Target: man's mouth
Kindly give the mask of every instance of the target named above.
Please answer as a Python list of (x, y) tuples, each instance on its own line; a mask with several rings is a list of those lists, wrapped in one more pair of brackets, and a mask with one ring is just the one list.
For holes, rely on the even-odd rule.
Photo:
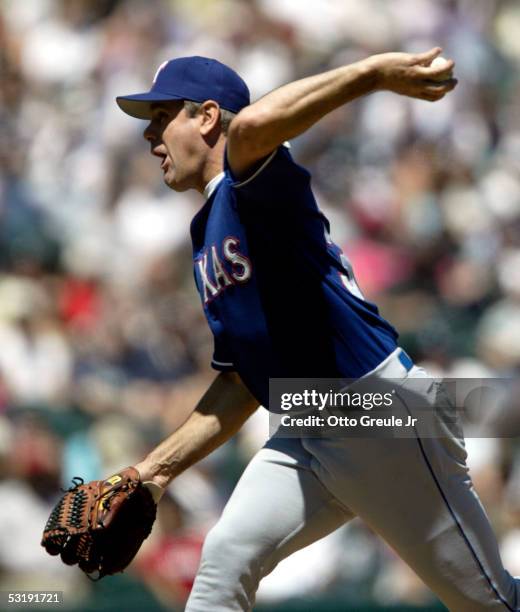
[(160, 167), (164, 171), (170, 166), (170, 162), (168, 158), (169, 157), (164, 157)]

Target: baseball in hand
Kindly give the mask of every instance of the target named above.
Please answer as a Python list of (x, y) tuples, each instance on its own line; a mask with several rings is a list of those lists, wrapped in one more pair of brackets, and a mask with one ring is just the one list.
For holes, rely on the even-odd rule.
[(430, 64), (430, 68), (433, 68), (437, 70), (442, 70), (443, 67), (447, 69), (436, 76), (431, 76), (432, 80), (437, 80), (442, 81), (451, 78), (453, 74), (451, 69), (448, 69), (449, 62), (445, 57), (439, 56), (434, 59)]

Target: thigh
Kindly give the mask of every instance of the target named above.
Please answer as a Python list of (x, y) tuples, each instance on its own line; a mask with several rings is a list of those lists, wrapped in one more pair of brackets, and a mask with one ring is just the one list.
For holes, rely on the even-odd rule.
[[(496, 540), (485, 512), (474, 489), (465, 463), (466, 455), (462, 441), (454, 428), (451, 435), (422, 437), (418, 435), (408, 439), (375, 439), (307, 440), (304, 445), (314, 456), (313, 466), (319, 478), (335, 496), (346, 504), (384, 538), (451, 610), (459, 612), (475, 612), (486, 610), (516, 611), (518, 583), (503, 569)], [(437, 396), (438, 390), (425, 382), (428, 393), (437, 395), (434, 399), (442, 404), (447, 398)]]
[(239, 543), (241, 550), (249, 550), (249, 556), (260, 563), (262, 576), (270, 572), (280, 560), (330, 533), (355, 516), (325, 488), (311, 468), (310, 462), (311, 458), (298, 439), (272, 440), (257, 453), (245, 470), (225, 508), (217, 527), (230, 535), (231, 539)]
[(269, 573), (284, 557), (330, 533), (353, 516), (327, 491), (310, 468), (310, 457), (298, 440), (278, 441), (271, 440), (268, 446), (257, 453), (244, 472), (225, 508), (221, 518), (205, 539), (200, 567), (186, 609), (191, 612), (213, 610), (217, 611), (252, 610), (256, 592), (260, 579)]

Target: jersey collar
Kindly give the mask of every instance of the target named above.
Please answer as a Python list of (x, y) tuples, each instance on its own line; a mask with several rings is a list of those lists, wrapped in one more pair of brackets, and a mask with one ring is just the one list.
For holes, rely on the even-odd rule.
[(207, 184), (204, 190), (204, 195), (206, 199), (209, 199), (215, 190), (218, 185), (224, 177), (225, 172), (221, 172), (210, 180)]

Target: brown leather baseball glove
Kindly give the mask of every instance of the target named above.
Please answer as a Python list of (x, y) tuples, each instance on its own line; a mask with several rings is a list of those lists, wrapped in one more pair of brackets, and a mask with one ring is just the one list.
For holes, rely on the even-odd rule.
[(45, 527), (41, 544), (51, 556), (60, 554), (63, 562), (69, 565), (77, 564), (91, 579), (97, 580), (106, 575), (122, 572), (134, 558), (142, 543), (150, 534), (156, 515), (156, 505), (150, 491), (141, 483), (139, 474), (135, 468), (129, 467), (103, 481), (94, 481), (84, 484), (82, 478), (73, 478), (73, 485), (58, 502), (51, 514)]

